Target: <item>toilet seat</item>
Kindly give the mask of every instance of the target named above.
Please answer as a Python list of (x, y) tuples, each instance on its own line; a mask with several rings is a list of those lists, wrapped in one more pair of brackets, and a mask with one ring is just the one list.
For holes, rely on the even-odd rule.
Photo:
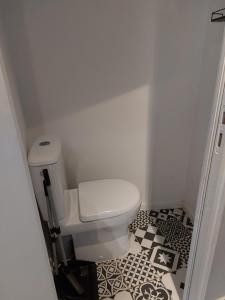
[(105, 180), (100, 180), (85, 182), (80, 183), (78, 189), (78, 198), (79, 204), (80, 220), (83, 222), (87, 222), (99, 220), (113, 217), (118, 216), (127, 212), (135, 208), (140, 200), (140, 194), (136, 186), (124, 180), (116, 179), (109, 179)]
[(121, 224), (126, 224), (125, 228), (128, 228), (128, 226), (134, 219), (139, 209), (141, 202), (139, 198), (139, 200), (134, 208), (129, 210), (125, 213), (109, 218), (102, 219), (86, 222), (81, 221), (79, 208), (78, 193), (78, 189), (68, 189), (70, 190), (65, 190), (64, 195), (64, 200), (66, 211), (66, 215), (64, 219), (60, 220), (60, 225), (63, 235), (66, 235), (83, 233), (95, 230), (98, 231), (104, 228), (108, 228), (111, 231), (117, 227), (123, 225)]

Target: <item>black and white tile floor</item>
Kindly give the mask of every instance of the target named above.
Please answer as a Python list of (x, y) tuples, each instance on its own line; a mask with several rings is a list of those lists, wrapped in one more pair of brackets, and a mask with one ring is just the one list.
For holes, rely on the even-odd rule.
[(97, 263), (98, 289), (100, 300), (108, 300), (112, 299), (117, 300), (181, 300), (184, 287), (185, 278), (191, 240), (193, 226), (190, 219), (182, 209), (166, 209), (162, 210), (140, 211), (135, 220), (130, 226), (131, 242), (130, 252), (124, 257), (108, 261)]

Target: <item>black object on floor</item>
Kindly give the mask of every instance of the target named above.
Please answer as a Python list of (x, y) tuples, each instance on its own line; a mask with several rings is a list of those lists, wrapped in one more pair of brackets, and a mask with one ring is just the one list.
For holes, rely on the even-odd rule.
[(98, 290), (96, 270), (96, 266), (94, 262), (81, 261), (72, 261), (68, 262), (68, 271), (76, 276), (79, 282), (85, 290), (84, 294), (80, 295), (77, 293), (68, 280), (60, 270), (59, 267), (59, 274), (54, 276), (55, 285), (58, 297), (61, 300), (98, 300)]

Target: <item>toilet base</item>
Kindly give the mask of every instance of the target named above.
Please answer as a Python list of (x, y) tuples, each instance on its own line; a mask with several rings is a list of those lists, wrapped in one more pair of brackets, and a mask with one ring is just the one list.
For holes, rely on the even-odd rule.
[(75, 247), (76, 259), (96, 262), (108, 260), (120, 257), (124, 255), (128, 252), (130, 244), (130, 237), (128, 229), (119, 228), (111, 232), (107, 229), (102, 229), (97, 232), (92, 231), (78, 234), (72, 235), (73, 241)]

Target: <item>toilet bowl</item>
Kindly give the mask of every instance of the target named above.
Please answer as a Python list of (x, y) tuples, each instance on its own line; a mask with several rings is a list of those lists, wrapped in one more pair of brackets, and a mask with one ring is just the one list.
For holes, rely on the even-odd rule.
[(60, 222), (63, 234), (72, 234), (74, 245), (76, 245), (76, 255), (79, 259), (96, 261), (105, 260), (121, 256), (127, 252), (129, 248), (129, 239), (128, 226), (135, 218), (140, 205), (140, 197), (139, 192), (136, 187), (128, 182), (121, 180), (111, 179), (113, 180), (102, 180), (80, 183), (78, 189), (69, 190), (65, 191), (64, 197), (67, 210), (66, 217)]
[(98, 261), (116, 258), (126, 254), (129, 249), (129, 233), (128, 226), (135, 218), (140, 206), (140, 193), (136, 186), (127, 181), (119, 179), (107, 179), (81, 182), (76, 189), (68, 189), (67, 187), (61, 148), (61, 144), (58, 138), (54, 136), (45, 135), (38, 138), (34, 143), (28, 155), (28, 159), (31, 175), (35, 193), (43, 218), (47, 221), (47, 216), (46, 201), (43, 188), (43, 180), (42, 173), (43, 169), (47, 169), (49, 173), (51, 182), (51, 193), (56, 209), (57, 215), (63, 235), (71, 235), (72, 237), (77, 259), (93, 261)]

